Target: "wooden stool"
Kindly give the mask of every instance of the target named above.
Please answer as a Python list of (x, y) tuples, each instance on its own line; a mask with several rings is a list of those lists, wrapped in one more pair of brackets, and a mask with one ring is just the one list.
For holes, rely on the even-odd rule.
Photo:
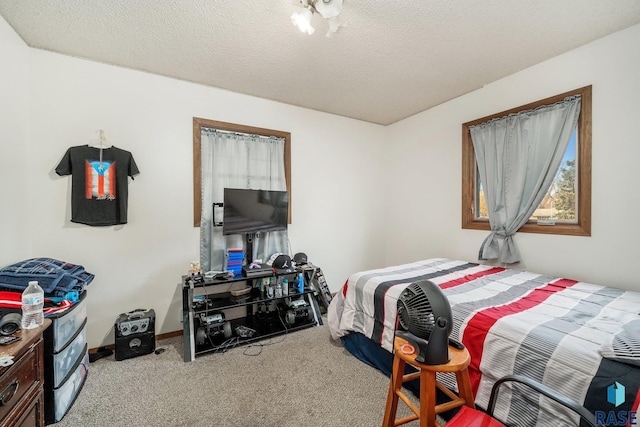
[[(394, 359), (384, 418), (383, 427), (398, 426), (416, 420), (420, 420), (420, 427), (442, 427), (436, 420), (436, 415), (441, 413), (464, 405), (475, 408), (468, 371), (470, 356), (466, 348), (461, 350), (449, 346), (449, 355), (451, 359), (448, 363), (437, 365), (428, 365), (415, 361), (417, 350), (412, 354), (404, 354), (401, 349), (407, 341), (397, 336), (394, 341)], [(402, 383), (420, 378), (420, 407), (418, 408), (412, 403), (402, 390)], [(435, 379), (437, 372), (455, 373), (459, 392), (457, 395)], [(401, 398), (414, 414), (398, 420), (395, 419), (397, 410), (398, 398)], [(452, 400), (436, 406), (436, 387)], [(415, 367), (419, 371), (404, 375), (406, 363)]]

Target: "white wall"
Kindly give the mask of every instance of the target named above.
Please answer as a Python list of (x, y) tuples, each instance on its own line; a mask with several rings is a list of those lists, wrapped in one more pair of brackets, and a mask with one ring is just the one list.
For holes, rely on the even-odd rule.
[(28, 201), (26, 189), (29, 177), (27, 168), (23, 166), (30, 161), (29, 138), (29, 92), (28, 63), (29, 48), (0, 16), (0, 59), (2, 63), (0, 67), (0, 183), (0, 198), (2, 202), (0, 210), (0, 261), (14, 262), (30, 256), (30, 224), (22, 219), (28, 210)]
[(386, 264), (393, 264), (431, 257), (448, 257), (477, 261), (478, 249), (488, 232), (461, 229), (461, 124), (479, 118), (584, 86), (593, 85), (593, 112), (592, 237), (555, 236), (520, 233), (515, 236), (524, 261), (518, 268), (623, 288), (640, 290), (637, 267), (640, 250), (637, 240), (640, 235), (640, 198), (634, 186), (640, 181), (640, 149), (637, 123), (640, 113), (640, 24), (488, 85), (482, 89), (463, 96), (390, 126), (395, 141), (389, 178), (392, 190), (393, 209), (388, 212), (388, 229)]
[[(293, 220), (289, 234), (293, 252), (305, 251), (311, 261), (323, 268), (329, 284), (336, 291), (355, 267), (379, 265), (383, 259), (379, 239), (368, 232), (382, 222), (383, 213), (376, 197), (385, 177), (378, 174), (385, 137), (385, 127), (153, 75), (27, 48), (0, 17), (0, 53), (5, 54), (18, 70), (0, 72), (12, 97), (1, 97), (0, 111), (14, 113), (10, 125), (1, 129), (12, 138), (3, 137), (0, 155), (11, 158), (3, 171), (2, 190), (17, 202), (10, 214), (2, 211), (2, 229), (11, 237), (0, 254), (1, 265), (32, 256), (47, 256), (82, 265), (97, 277), (88, 287), (88, 340), (90, 348), (113, 343), (113, 324), (118, 314), (137, 308), (154, 308), (157, 316), (156, 333), (181, 330), (181, 276), (187, 272), (190, 261), (199, 259), (199, 229), (193, 227), (192, 154), (192, 117), (198, 117), (287, 131), (292, 133), (292, 186)], [(109, 143), (132, 152), (141, 172), (130, 184), (128, 225), (111, 227), (92, 227), (70, 223), (70, 177), (58, 177), (53, 170), (68, 147), (90, 143), (99, 128), (104, 130)]]
[[(1, 190), (13, 204), (11, 210), (0, 210), (1, 226), (0, 265), (33, 256), (54, 257), (83, 265), (97, 277), (88, 288), (88, 339), (90, 348), (113, 343), (113, 322), (119, 313), (138, 308), (155, 308), (157, 316), (157, 334), (180, 330), (180, 278), (198, 255), (199, 230), (192, 225), (192, 116), (292, 132), (292, 183), (293, 222), (289, 233), (293, 252), (303, 251), (325, 271), (330, 287), (336, 292), (353, 271), (436, 256), (447, 256), (474, 261), (485, 232), (460, 229), (461, 123), (589, 84), (593, 84), (593, 237), (574, 237), (519, 234), (516, 238), (528, 269), (638, 290), (632, 265), (639, 252), (633, 241), (638, 232), (639, 199), (627, 184), (638, 181), (638, 168), (632, 164), (639, 153), (632, 127), (637, 113), (639, 58), (640, 25), (610, 36), (388, 127), (371, 124), (180, 81), (28, 48), (0, 17), (0, 57), (12, 66), (0, 68), (0, 126)], [(132, 152), (142, 173), (130, 183), (129, 224), (116, 227), (91, 227), (70, 223), (70, 177), (58, 177), (53, 170), (68, 146), (87, 144), (103, 128), (110, 143)]]

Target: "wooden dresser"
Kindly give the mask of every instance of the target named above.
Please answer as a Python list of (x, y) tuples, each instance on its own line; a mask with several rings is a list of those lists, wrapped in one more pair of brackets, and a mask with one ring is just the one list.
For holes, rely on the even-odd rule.
[(43, 377), (43, 332), (51, 324), (51, 320), (45, 319), (44, 325), (30, 330), (19, 330), (15, 335), (22, 336), (21, 340), (9, 345), (0, 346), (0, 362), (4, 356), (13, 356), (13, 364), (6, 366), (0, 366), (0, 427), (9, 426), (44, 426)]

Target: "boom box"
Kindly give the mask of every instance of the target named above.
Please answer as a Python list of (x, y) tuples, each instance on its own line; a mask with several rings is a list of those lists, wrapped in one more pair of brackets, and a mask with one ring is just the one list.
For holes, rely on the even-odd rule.
[(152, 309), (147, 310), (139, 309), (126, 313), (120, 314), (116, 320), (114, 327), (115, 335), (115, 360), (118, 361), (152, 353), (155, 349), (155, 311)]

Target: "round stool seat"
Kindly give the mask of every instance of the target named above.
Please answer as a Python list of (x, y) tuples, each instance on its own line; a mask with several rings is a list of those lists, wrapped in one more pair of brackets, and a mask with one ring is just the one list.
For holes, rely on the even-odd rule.
[[(421, 427), (428, 427), (441, 426), (436, 420), (436, 415), (465, 405), (471, 408), (475, 408), (468, 371), (470, 356), (466, 348), (460, 349), (449, 346), (448, 350), (450, 359), (447, 363), (436, 365), (430, 365), (418, 362), (414, 359), (418, 356), (417, 349), (409, 353), (408, 341), (396, 336), (394, 343), (394, 357), (383, 425), (389, 427), (402, 425), (418, 419)], [(402, 383), (420, 378), (420, 401), (419, 408), (405, 395), (402, 389)], [(436, 380), (436, 376), (438, 372), (455, 374), (458, 390), (458, 395)], [(412, 411), (413, 415), (396, 420), (398, 399), (402, 400)], [(441, 391), (451, 400), (443, 403), (436, 405), (436, 388)], [(414, 367), (418, 370), (409, 374), (405, 374), (406, 363)]]
[(455, 372), (463, 370), (469, 366), (470, 360), (470, 356), (467, 348), (459, 349), (449, 346), (449, 353), (450, 361), (444, 364), (432, 365), (425, 364), (415, 361), (416, 357), (418, 356), (417, 349), (411, 354), (405, 354), (402, 350), (404, 346), (411, 343), (400, 337), (396, 337), (394, 341), (394, 356), (400, 357), (407, 363), (418, 368), (436, 372)]

